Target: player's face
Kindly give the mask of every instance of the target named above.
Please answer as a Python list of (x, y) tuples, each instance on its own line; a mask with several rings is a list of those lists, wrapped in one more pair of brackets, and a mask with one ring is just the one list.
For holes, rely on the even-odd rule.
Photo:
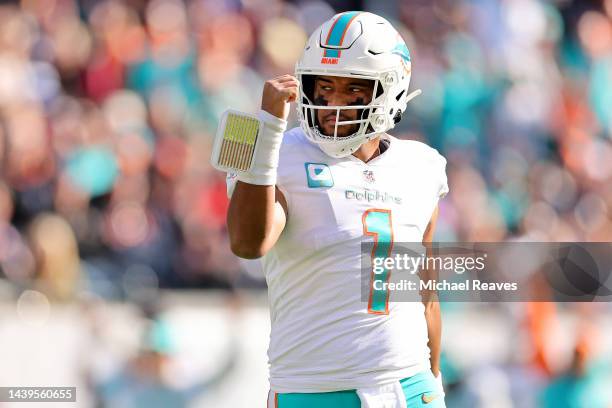
[[(314, 94), (314, 105), (333, 106), (366, 105), (371, 102), (373, 94), (374, 81), (361, 79), (331, 76), (319, 76), (315, 79)], [(337, 110), (316, 109), (316, 114), (320, 132), (326, 135), (333, 135), (336, 121)], [(355, 109), (347, 110), (340, 110), (339, 121), (357, 120), (361, 114), (362, 110)], [(338, 125), (337, 136), (342, 137), (350, 135), (358, 130), (360, 125), (360, 124), (341, 125)]]

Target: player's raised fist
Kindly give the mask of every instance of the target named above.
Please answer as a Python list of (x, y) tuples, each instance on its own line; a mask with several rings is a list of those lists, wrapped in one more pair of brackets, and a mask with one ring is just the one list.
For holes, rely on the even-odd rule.
[(297, 98), (298, 94), (299, 81), (294, 76), (286, 74), (266, 81), (264, 87), (262, 97), (262, 109), (275, 116), (286, 120), (289, 114), (290, 102), (294, 102)]

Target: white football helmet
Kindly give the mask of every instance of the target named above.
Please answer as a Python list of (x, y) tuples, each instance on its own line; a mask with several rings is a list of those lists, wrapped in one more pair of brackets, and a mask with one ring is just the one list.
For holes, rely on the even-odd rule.
[[(300, 123), (307, 137), (330, 156), (338, 158), (352, 154), (364, 143), (393, 128), (399, 122), (409, 100), (421, 93), (419, 89), (409, 95), (408, 91), (411, 74), (411, 63), (409, 51), (403, 39), (387, 20), (373, 13), (352, 11), (338, 14), (325, 23), (310, 36), (301, 58), (296, 65), (295, 75), (300, 82), (299, 96), (297, 102), (297, 106)], [(374, 89), (371, 102), (366, 105), (332, 106), (317, 105), (313, 104), (314, 78), (321, 75), (360, 78), (374, 81)], [(336, 110), (336, 123), (333, 135), (325, 135), (319, 129), (316, 113), (318, 109)], [(339, 121), (341, 110), (355, 110), (361, 110), (360, 119), (349, 121)], [(338, 125), (361, 124), (356, 132), (347, 136), (338, 136)]]

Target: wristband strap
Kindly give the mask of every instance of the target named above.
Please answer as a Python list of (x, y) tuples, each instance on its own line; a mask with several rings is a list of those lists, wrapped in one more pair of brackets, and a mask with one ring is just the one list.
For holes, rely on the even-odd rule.
[(237, 179), (243, 182), (256, 185), (275, 185), (277, 180), (277, 170), (279, 161), (279, 157), (283, 134), (287, 126), (287, 121), (272, 115), (262, 110), (258, 113), (257, 117), (263, 124), (260, 134), (257, 147), (254, 155), (251, 170), (247, 172), (237, 172)]
[(276, 184), (278, 161), (283, 134), (287, 126), (286, 121), (262, 110), (256, 115), (249, 114), (233, 110), (228, 110), (222, 115), (213, 146), (211, 158), (212, 165), (219, 170), (236, 174), (236, 179), (250, 184), (261, 185), (272, 185)]

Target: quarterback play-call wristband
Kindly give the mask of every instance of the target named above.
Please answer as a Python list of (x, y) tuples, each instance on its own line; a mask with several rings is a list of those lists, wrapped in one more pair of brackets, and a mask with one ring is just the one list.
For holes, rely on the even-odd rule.
[(272, 115), (262, 109), (257, 116), (233, 110), (227, 110), (222, 116), (212, 149), (211, 164), (217, 169), (237, 174), (238, 180), (251, 184), (262, 185), (272, 185), (276, 184), (279, 155), (283, 134), (287, 126), (287, 121)]

